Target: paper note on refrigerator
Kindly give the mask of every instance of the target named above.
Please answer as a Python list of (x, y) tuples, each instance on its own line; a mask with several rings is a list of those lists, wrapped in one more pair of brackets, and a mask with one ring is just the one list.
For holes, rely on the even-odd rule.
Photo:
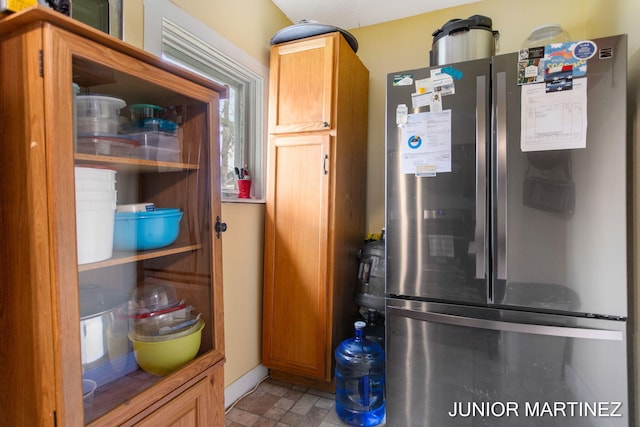
[(572, 90), (555, 92), (547, 92), (544, 84), (532, 84), (522, 86), (521, 99), (521, 148), (522, 152), (586, 148), (587, 116), (587, 78), (574, 79)]
[(436, 173), (451, 172), (451, 110), (436, 112), (424, 112), (409, 115), (407, 122), (402, 128), (401, 132), (402, 144), (402, 174), (415, 174), (419, 176), (435, 176)]

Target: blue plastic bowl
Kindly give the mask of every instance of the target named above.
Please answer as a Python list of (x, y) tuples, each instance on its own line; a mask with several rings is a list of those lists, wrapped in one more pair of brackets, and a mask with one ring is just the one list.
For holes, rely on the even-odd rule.
[(114, 243), (113, 248), (116, 250), (126, 250), (130, 251), (155, 249), (170, 245), (177, 239), (179, 232), (179, 224), (183, 214), (179, 209), (167, 209), (159, 208), (154, 211), (146, 212), (115, 212)]

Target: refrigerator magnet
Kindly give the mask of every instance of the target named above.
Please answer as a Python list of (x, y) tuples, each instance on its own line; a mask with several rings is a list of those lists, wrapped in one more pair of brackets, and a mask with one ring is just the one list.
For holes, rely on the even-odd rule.
[(411, 93), (412, 101), (412, 106), (414, 109), (426, 106), (430, 106), (432, 101), (433, 89), (433, 82), (431, 78), (425, 78), (421, 79), (415, 80), (415, 93)]
[(518, 67), (517, 78), (518, 79), (517, 84), (519, 85), (536, 83), (540, 83), (544, 81), (544, 46), (538, 47), (526, 48), (519, 50), (519, 58), (517, 66)]
[(442, 69), (438, 69), (434, 70), (431, 70), (431, 75), (433, 87), (433, 91), (438, 93), (442, 96), (451, 95), (455, 94), (455, 88), (454, 81), (452, 76), (443, 72)]
[(574, 56), (575, 49), (578, 43), (572, 42), (561, 43), (546, 45), (544, 53), (544, 65), (546, 70), (550, 69), (555, 70), (565, 66), (572, 66), (572, 74), (573, 78), (582, 77), (586, 75), (587, 69), (587, 64), (585, 59)]
[(399, 127), (400, 126), (407, 123), (408, 117), (408, 108), (406, 104), (398, 104), (396, 108), (396, 123)]
[(585, 61), (591, 59), (595, 54), (597, 50), (597, 47), (595, 43), (591, 41), (579, 41), (575, 46), (573, 50), (573, 55), (576, 59)]
[(437, 172), (437, 165), (433, 164), (418, 164), (417, 166), (416, 164), (415, 176), (418, 177), (435, 177)]
[(413, 84), (413, 76), (410, 74), (397, 74), (393, 76), (393, 80), (392, 85), (395, 86), (408, 86)]
[(442, 69), (442, 73), (450, 75), (454, 80), (458, 80), (462, 79), (463, 75), (463, 72), (453, 67), (448, 66), (450, 67), (443, 67)]

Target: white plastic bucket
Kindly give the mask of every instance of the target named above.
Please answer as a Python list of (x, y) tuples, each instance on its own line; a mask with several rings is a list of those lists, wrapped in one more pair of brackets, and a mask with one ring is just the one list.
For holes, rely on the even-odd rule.
[(115, 188), (115, 170), (76, 167), (76, 220), (78, 265), (101, 261), (112, 257), (113, 250), (113, 235), (117, 194)]
[(75, 179), (76, 191), (83, 190), (102, 190), (111, 191), (115, 190), (115, 178), (116, 170), (84, 167), (75, 167)]

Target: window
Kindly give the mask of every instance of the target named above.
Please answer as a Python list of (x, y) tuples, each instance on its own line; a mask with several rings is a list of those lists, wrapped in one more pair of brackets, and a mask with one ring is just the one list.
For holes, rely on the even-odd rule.
[(71, 16), (76, 19), (113, 36), (118, 38), (122, 38), (123, 17), (122, 14), (122, 0), (74, 0), (71, 2)]
[(252, 181), (251, 200), (262, 200), (264, 196), (264, 142), (266, 138), (264, 118), (266, 112), (268, 71), (266, 67), (178, 7), (167, 0), (151, 0), (152, 5), (148, 6), (149, 0), (145, 0), (145, 21), (144, 48), (148, 51), (218, 82), (229, 86), (229, 98), (220, 102), (220, 145), (221, 187), (223, 200), (237, 200), (238, 193), (236, 169), (247, 169)]

